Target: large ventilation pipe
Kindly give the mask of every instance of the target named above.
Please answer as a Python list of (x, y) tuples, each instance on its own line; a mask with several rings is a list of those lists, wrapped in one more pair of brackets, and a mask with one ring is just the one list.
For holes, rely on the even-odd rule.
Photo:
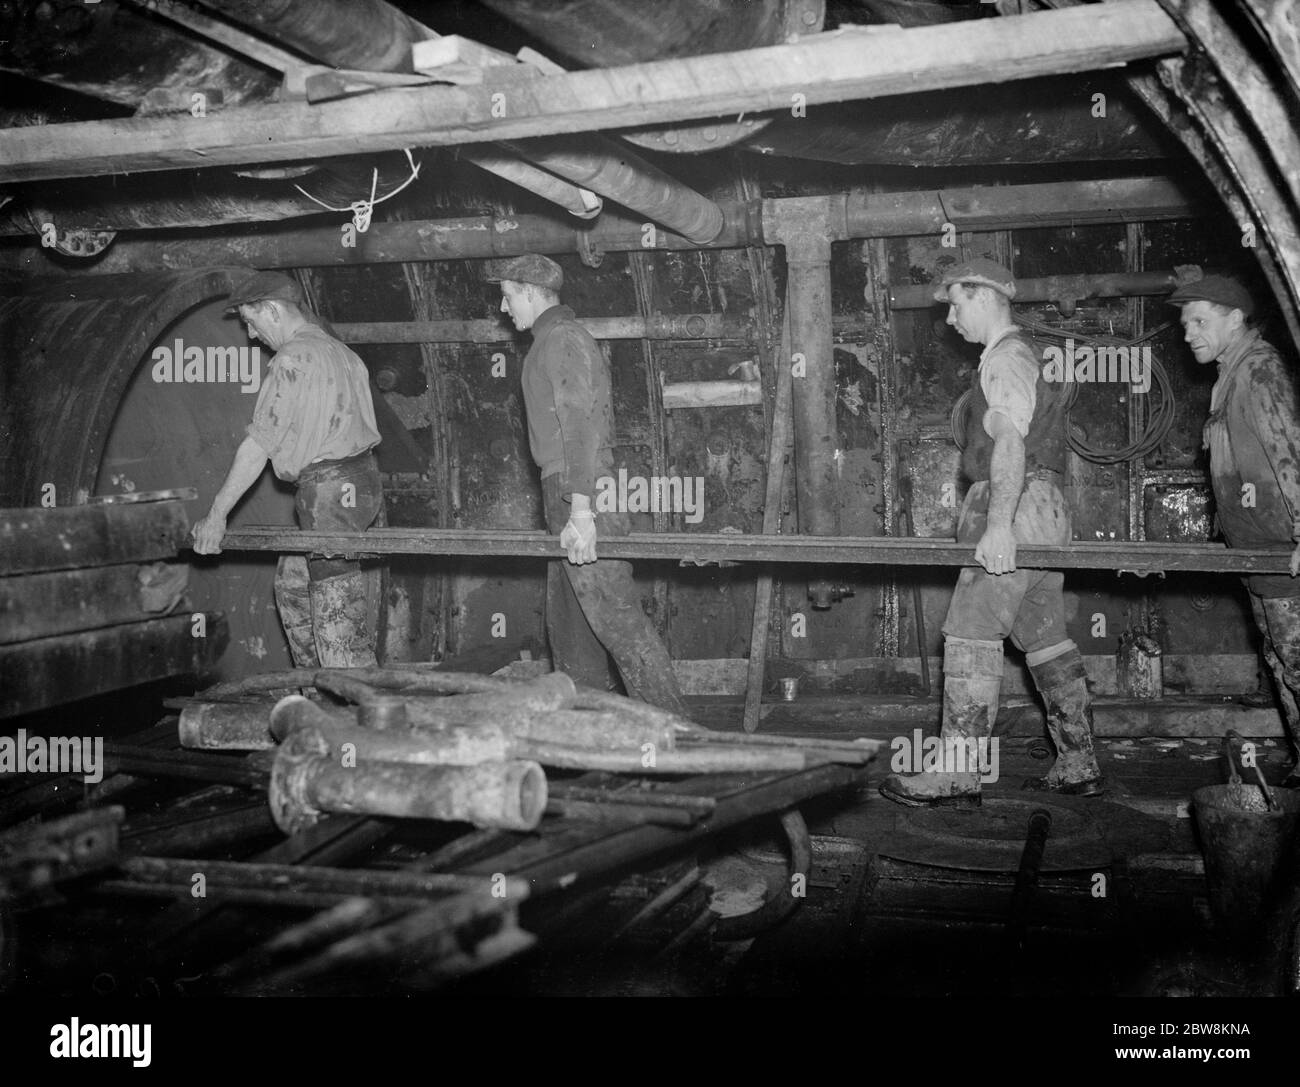
[(340, 67), (368, 71), (411, 72), (411, 46), (416, 42), (437, 37), (436, 33), (383, 0), (212, 0), (204, 0), (206, 6), (250, 27), (279, 42)]
[(698, 244), (706, 244), (718, 237), (724, 227), (724, 216), (718, 205), (612, 141), (601, 137), (504, 144), (508, 148), (551, 172), (620, 203)]
[[(614, 144), (595, 141), (577, 148), (553, 147), (547, 142), (511, 150), (526, 162), (489, 148), (474, 149), (466, 159), (547, 199), (584, 219), (601, 210), (590, 198), (559, 177), (615, 201), (694, 240), (711, 241), (722, 228), (721, 212), (707, 199)], [(380, 71), (410, 71), (410, 49), (414, 42), (437, 35), (380, 0), (365, 0), (357, 5), (347, 0), (279, 0), (269, 5), (243, 0), (214, 0), (211, 6), (262, 31), (269, 36), (331, 64)], [(358, 41), (374, 38), (374, 47), (359, 48)]]
[[(195, 92), (220, 93), (220, 104), (227, 106), (266, 101), (275, 93), (280, 81), (273, 73), (197, 40), (173, 32), (171, 25), (108, 0), (92, 5), (79, 0), (46, 0), (39, 4), (11, 4), (3, 26), (5, 37), (0, 43), (0, 69), (136, 110), (151, 92)], [(164, 39), (171, 47), (159, 48)]]

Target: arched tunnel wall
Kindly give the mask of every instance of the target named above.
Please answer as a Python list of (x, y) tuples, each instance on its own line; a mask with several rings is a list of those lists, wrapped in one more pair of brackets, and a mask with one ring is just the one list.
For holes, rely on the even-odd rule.
[[(218, 299), (191, 310), (165, 329), (143, 354), (123, 394), (106, 441), (94, 493), (100, 494), (192, 487), (199, 493), (187, 506), (192, 523), (204, 515), (225, 478), (235, 449), (243, 437), (273, 352), (248, 340), (241, 322), (222, 313), (224, 302)], [(272, 586), (276, 563), (275, 554), (228, 553), (211, 557), (187, 556), (190, 560), (189, 600), (194, 608), (224, 611), (230, 628), (230, 644), (217, 666), (222, 679), (291, 666), (276, 612)], [(152, 352), (156, 346), (174, 351), (177, 341), (187, 348), (238, 347), (254, 378), (247, 393), (242, 385), (228, 382), (167, 382), (155, 380)], [(294, 524), (293, 488), (267, 470), (232, 512), (229, 525)]]
[[(192, 522), (202, 516), (219, 488), (249, 421), (271, 353), (263, 348), (255, 355), (240, 321), (221, 312), (232, 284), (249, 273), (244, 269), (215, 269), (79, 279), (35, 288), (0, 301), (0, 326), (5, 329), (3, 423), (0, 433), (0, 463), (5, 464), (0, 505), (39, 505), (45, 483), (54, 483), (57, 505), (75, 504), (88, 495), (194, 487), (199, 495), (186, 505)], [(227, 613), (231, 643), (216, 668), (222, 678), (288, 666), (287, 648), (277, 619), (272, 591), (275, 555), (230, 555), (200, 560), (190, 555), (189, 607)], [(178, 340), (186, 348), (235, 347), (244, 349), (248, 364), (256, 360), (255, 387), (246, 393), (238, 383), (203, 381), (155, 381), (153, 351), (157, 345), (174, 350)], [(230, 524), (293, 524), (293, 491), (267, 471), (233, 512)]]

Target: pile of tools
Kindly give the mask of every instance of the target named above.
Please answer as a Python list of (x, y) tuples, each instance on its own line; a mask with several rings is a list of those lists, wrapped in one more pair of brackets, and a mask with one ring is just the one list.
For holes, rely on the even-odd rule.
[[(389, 668), (280, 672), (212, 688), (184, 706), (179, 719), (180, 742), (186, 747), (209, 750), (274, 751), (268, 799), (277, 825), (288, 835), (310, 827), (330, 812), (469, 822), (479, 828), (533, 831), (547, 811), (576, 814), (599, 799), (625, 804), (628, 798), (602, 792), (598, 798), (566, 786), (560, 804), (550, 803), (546, 768), (642, 775), (793, 772), (828, 763), (862, 766), (875, 755), (876, 741), (826, 741), (715, 732), (656, 708), (621, 696), (579, 688), (563, 672), (525, 681), (438, 671), (430, 665)], [(295, 689), (309, 694), (289, 693), (272, 703), (267, 696)], [(690, 818), (693, 812), (668, 810), (660, 814)], [(675, 808), (654, 799), (642, 808)]]

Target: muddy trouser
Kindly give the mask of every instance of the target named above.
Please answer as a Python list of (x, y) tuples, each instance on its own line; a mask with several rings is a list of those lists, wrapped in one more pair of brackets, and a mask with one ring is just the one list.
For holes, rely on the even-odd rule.
[[(1250, 591), (1250, 601), (1255, 622), (1263, 637), (1264, 658), (1275, 680), (1287, 728), (1293, 744), (1300, 750), (1300, 711), (1296, 708), (1300, 696), (1300, 596), (1265, 597)], [(1243, 579), (1249, 588), (1249, 580)]]
[[(675, 713), (685, 714), (682, 697), (666, 648), (642, 608), (629, 562), (602, 558), (594, 563), (578, 565), (562, 559), (547, 563), (546, 626), (554, 668), (569, 675), (578, 684), (601, 690), (614, 689), (611, 656), (629, 695)], [(549, 532), (559, 535), (570, 517), (570, 505), (562, 498), (562, 477), (559, 473), (542, 478), (544, 512)], [(601, 539), (629, 534), (625, 513), (596, 513), (597, 555)]]
[[(1046, 703), (1049, 730), (1058, 752), (1058, 761), (1049, 779), (1072, 783), (1098, 776), (1092, 744), (1091, 708), (1081, 654), (1066, 631), (1062, 573), (1058, 571), (1018, 568), (1010, 574), (993, 575), (978, 567), (963, 568), (942, 630), (947, 640), (998, 645), (1007, 637), (1026, 654), (1032, 675)], [(1062, 477), (1056, 473), (1030, 474), (1016, 512), (1013, 528), (1018, 544), (1069, 544), (1071, 537), (1070, 512), (1059, 484)], [(977, 545), (986, 528), (990, 484), (985, 481), (974, 484), (968, 493), (959, 518), (957, 541)], [(991, 731), (998, 701), (991, 699), (986, 727)]]
[[(358, 555), (293, 554), (280, 557), (274, 583), (276, 603), (295, 667), (358, 666), (352, 660), (374, 665), (374, 637), (366, 631), (367, 583), (374, 580), (361, 571)], [(365, 453), (352, 458), (309, 465), (299, 476), (295, 498), (295, 515), (300, 528), (324, 531), (359, 531), (386, 524), (381, 481), (373, 453)]]

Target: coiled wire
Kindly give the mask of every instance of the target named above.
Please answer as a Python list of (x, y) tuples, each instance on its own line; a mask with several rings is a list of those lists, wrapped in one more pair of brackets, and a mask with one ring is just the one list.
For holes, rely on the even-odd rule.
[[(1168, 375), (1163, 366), (1153, 355), (1151, 359), (1151, 386), (1143, 397), (1147, 408), (1145, 425), (1141, 434), (1130, 444), (1116, 449), (1101, 448), (1078, 437), (1070, 430), (1068, 437), (1069, 446), (1080, 457), (1094, 464), (1117, 464), (1146, 456), (1158, 450), (1167, 437), (1174, 423), (1177, 404)], [(1029, 331), (1035, 343), (1041, 347), (1044, 341), (1073, 341), (1094, 347), (1131, 348), (1155, 337), (1173, 326), (1169, 321), (1136, 338), (1125, 340), (1112, 337), (1076, 335), (1018, 316), (1017, 324)], [(957, 401), (951, 419), (952, 436), (959, 449), (964, 449), (972, 390), (967, 390)], [(1065, 395), (1064, 410), (1067, 417), (1078, 396), (1078, 382), (1071, 382)]]

